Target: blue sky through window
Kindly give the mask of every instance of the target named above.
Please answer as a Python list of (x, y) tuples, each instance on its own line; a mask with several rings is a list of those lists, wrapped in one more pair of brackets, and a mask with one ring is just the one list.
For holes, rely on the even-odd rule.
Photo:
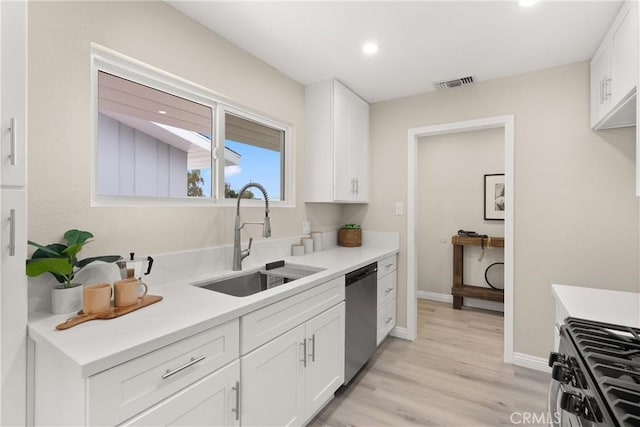
[[(256, 182), (262, 184), (266, 189), (270, 199), (281, 200), (280, 167), (280, 159), (281, 153), (252, 145), (226, 140), (224, 145), (241, 155), (240, 161), (238, 166), (231, 166), (225, 167), (225, 182), (230, 184), (231, 188), (236, 191), (249, 182)], [(258, 191), (253, 191), (256, 198), (262, 199), (262, 194)]]

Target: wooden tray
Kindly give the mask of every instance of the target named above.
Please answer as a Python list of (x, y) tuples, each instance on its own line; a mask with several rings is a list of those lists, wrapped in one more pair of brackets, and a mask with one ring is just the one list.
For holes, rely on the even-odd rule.
[(110, 310), (105, 312), (93, 314), (84, 314), (81, 309), (78, 313), (78, 315), (70, 318), (64, 322), (56, 326), (56, 329), (60, 330), (64, 330), (85, 322), (88, 321), (98, 319), (102, 320), (115, 318), (155, 303), (161, 301), (163, 297), (154, 295), (145, 295), (137, 304), (121, 307), (114, 307), (112, 306)]

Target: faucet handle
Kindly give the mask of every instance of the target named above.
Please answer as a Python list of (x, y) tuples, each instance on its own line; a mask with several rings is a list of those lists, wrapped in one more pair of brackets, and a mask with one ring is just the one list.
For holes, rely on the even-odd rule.
[(241, 251), (240, 259), (242, 260), (250, 255), (250, 252), (252, 244), (252, 237), (251, 239), (250, 237), (249, 242), (247, 249)]

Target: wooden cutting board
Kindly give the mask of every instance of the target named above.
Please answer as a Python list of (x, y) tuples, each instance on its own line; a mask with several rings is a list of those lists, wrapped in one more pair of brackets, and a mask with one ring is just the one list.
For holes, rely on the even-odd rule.
[(127, 314), (131, 312), (158, 302), (162, 300), (163, 296), (149, 295), (145, 295), (137, 304), (121, 307), (116, 307), (112, 306), (110, 310), (101, 313), (91, 314), (84, 314), (81, 310), (78, 315), (70, 318), (66, 321), (56, 326), (56, 329), (60, 330), (64, 330), (85, 322), (87, 321), (99, 319), (99, 320), (112, 319)]

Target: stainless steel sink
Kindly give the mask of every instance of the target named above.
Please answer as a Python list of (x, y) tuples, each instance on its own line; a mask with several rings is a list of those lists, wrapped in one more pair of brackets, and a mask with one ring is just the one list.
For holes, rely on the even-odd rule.
[(291, 264), (286, 264), (284, 266), (272, 269), (249, 272), (236, 276), (200, 283), (194, 283), (193, 285), (217, 292), (238, 297), (243, 297), (255, 294), (260, 292), (324, 270), (320, 268)]

